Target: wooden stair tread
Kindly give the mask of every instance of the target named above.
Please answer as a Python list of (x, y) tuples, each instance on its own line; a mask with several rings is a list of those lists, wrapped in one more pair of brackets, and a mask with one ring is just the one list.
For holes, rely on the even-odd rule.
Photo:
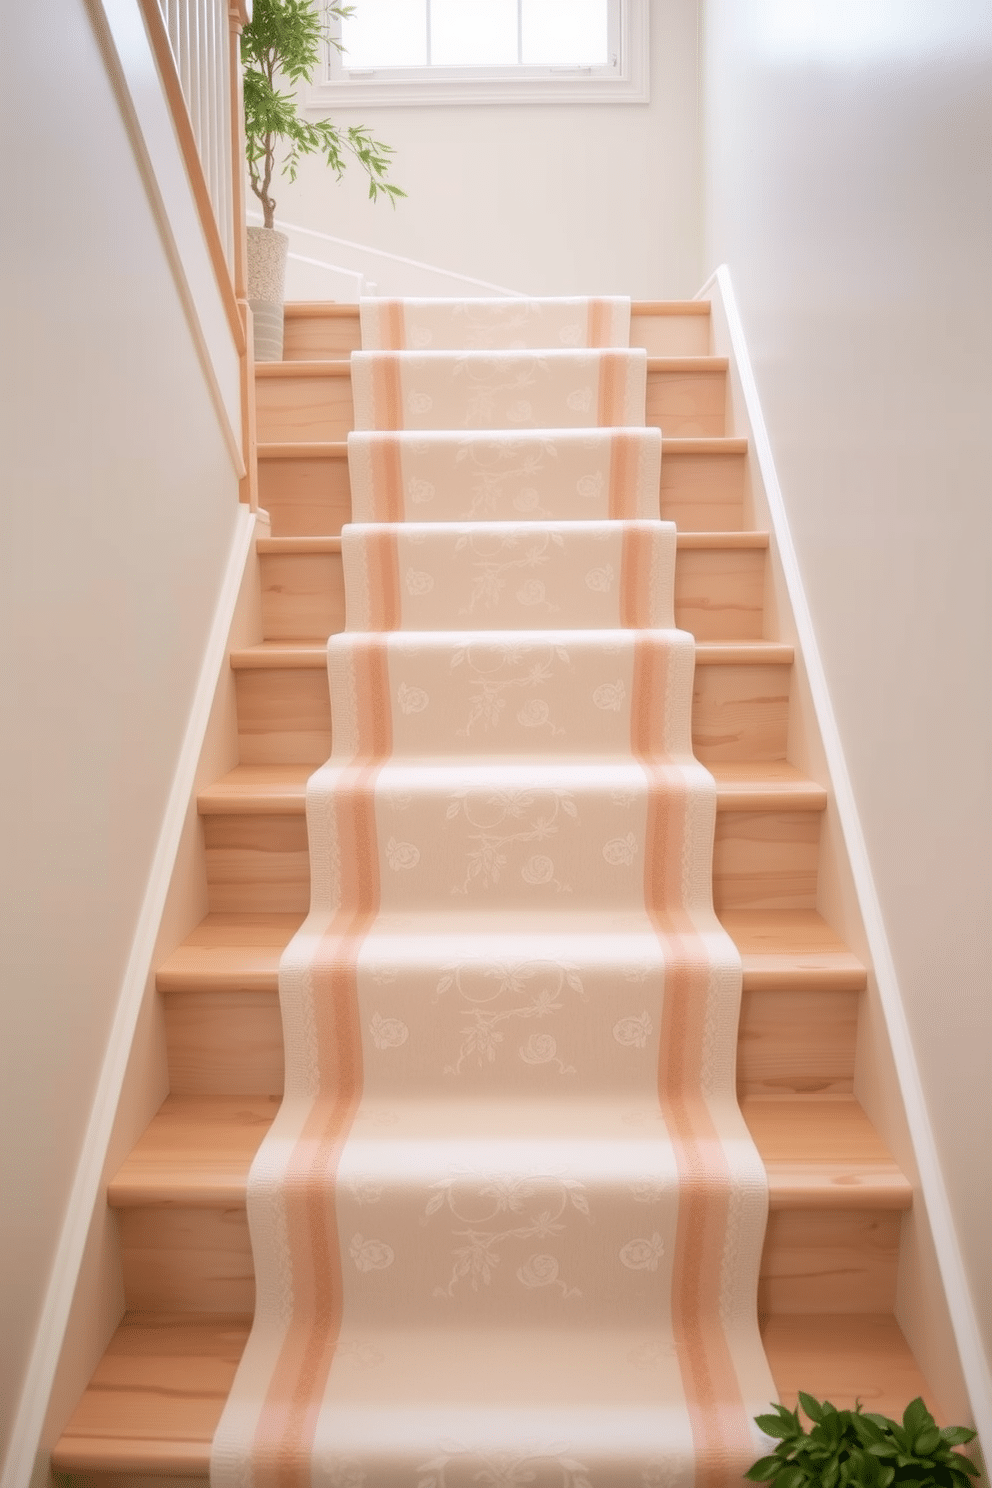
[(712, 531), (698, 532), (678, 530), (676, 541), (678, 550), (722, 549), (745, 550), (766, 550), (769, 545), (769, 532), (757, 530), (743, 531)]
[[(771, 1208), (909, 1208), (912, 1190), (853, 1096), (748, 1098), (742, 1105), (746, 1120), (768, 1170)], [(110, 1206), (244, 1204), (248, 1167), (280, 1103), (277, 1096), (200, 1096), (169, 1096), (108, 1187)]]
[(108, 1187), (108, 1202), (113, 1208), (161, 1204), (193, 1206), (222, 1204), (244, 1206), (248, 1168), (281, 1103), (278, 1096), (211, 1095), (207, 1096), (168, 1096)]
[(750, 1096), (741, 1101), (743, 1114), (769, 1174), (770, 1208), (910, 1208), (912, 1200), (912, 1188), (854, 1096), (830, 1095), (822, 1096)]
[(826, 789), (803, 775), (797, 768), (784, 761), (713, 761), (706, 766), (716, 781), (718, 808), (738, 810), (769, 809), (824, 810), (827, 802)]
[(302, 922), (301, 914), (272, 912), (267, 914), (209, 914), (158, 968), (156, 975), (157, 990), (162, 993), (210, 990), (242, 990), (276, 992), (279, 960), (284, 949)]
[(289, 319), (330, 318), (359, 318), (359, 304), (355, 302), (341, 302), (326, 300), (318, 301), (285, 301), (284, 306), (284, 316)]
[[(350, 377), (350, 358), (327, 358), (318, 360), (295, 360), (276, 362), (256, 362), (255, 367), (256, 379), (263, 380), (324, 377)], [(700, 355), (696, 356), (647, 356), (647, 373), (719, 373), (727, 371), (729, 359), (725, 356)]]
[[(806, 988), (825, 991), (858, 992), (867, 984), (865, 968), (814, 910), (725, 910), (720, 918), (742, 954), (745, 990), (795, 990)], [(277, 991), (278, 958), (303, 919), (298, 913), (236, 914), (214, 913), (208, 916), (157, 969), (157, 987), (160, 992), (194, 991), (203, 989)], [(309, 765), (276, 768), (310, 771)]]
[[(231, 650), (230, 663), (235, 670), (262, 669), (319, 669), (326, 666), (326, 643), (291, 643), (263, 642), (257, 645)], [(767, 641), (742, 641), (738, 642), (696, 642), (696, 665), (791, 665), (794, 658), (794, 648), (789, 644)]]
[(262, 537), (256, 538), (256, 551), (262, 555), (276, 555), (341, 553), (342, 541), (340, 536), (319, 536)]
[(204, 1477), (208, 1473), (211, 1443), (249, 1333), (250, 1319), (241, 1316), (182, 1314), (152, 1315), (127, 1315), (117, 1330), (53, 1452), (52, 1465), (55, 1471), (157, 1473)]
[[(746, 438), (713, 435), (690, 437), (671, 436), (663, 438), (663, 455), (686, 456), (695, 455), (718, 456), (742, 456), (747, 453), (748, 443)], [(343, 440), (326, 441), (264, 441), (257, 444), (258, 459), (347, 459), (347, 442)], [(306, 364), (292, 363), (297, 366)]]
[[(274, 764), (270, 765), (240, 765), (197, 794), (199, 814), (284, 815), (305, 813), (306, 784), (314, 768), (308, 764)], [(806, 778), (794, 767), (784, 762), (723, 762), (714, 764), (710, 769), (716, 781), (718, 808), (733, 810), (823, 810), (828, 796), (824, 788)]]
[(236, 812), (240, 814), (300, 814), (304, 812), (306, 784), (315, 767), (307, 763), (263, 765), (240, 765), (197, 793), (198, 809), (201, 815)]
[(350, 357), (337, 357), (317, 360), (299, 360), (264, 362), (255, 362), (255, 376), (257, 381), (309, 378), (350, 378)]
[(762, 1339), (781, 1401), (794, 1410), (799, 1389), (831, 1401), (838, 1409), (852, 1408), (859, 1398), (865, 1410), (878, 1412), (900, 1420), (908, 1401), (922, 1395), (940, 1425), (946, 1424), (927, 1380), (923, 1376), (894, 1316), (887, 1314), (781, 1314), (770, 1317), (762, 1328)]
[(747, 990), (774, 990), (802, 986), (815, 986), (818, 990), (862, 991), (866, 984), (866, 972), (863, 965), (814, 909), (724, 909), (720, 914), (721, 921), (740, 951), (744, 967), (744, 985)]
[(347, 441), (279, 441), (273, 442), (258, 442), (257, 449), (258, 460), (273, 459), (347, 459)]
[[(678, 531), (676, 547), (680, 550), (765, 550), (769, 543), (769, 533), (760, 531), (696, 532)], [(258, 554), (283, 556), (292, 554), (341, 553), (342, 541), (341, 536), (307, 536), (261, 537), (255, 540)]]
[[(329, 318), (359, 318), (359, 306), (357, 302), (320, 301), (287, 301), (284, 306), (285, 317), (292, 319)], [(709, 316), (711, 303), (707, 300), (694, 300), (631, 301), (631, 315), (676, 315)]]
[[(52, 1465), (59, 1472), (155, 1473), (204, 1478), (209, 1470), (210, 1446), (248, 1334), (249, 1322), (241, 1317), (198, 1315), (133, 1315), (123, 1320), (53, 1452)], [(885, 1314), (775, 1315), (766, 1322), (762, 1335), (779, 1398), (793, 1408), (800, 1387), (845, 1409), (860, 1398), (866, 1408), (900, 1418), (907, 1401), (922, 1394), (932, 1410), (936, 1404), (894, 1317)]]

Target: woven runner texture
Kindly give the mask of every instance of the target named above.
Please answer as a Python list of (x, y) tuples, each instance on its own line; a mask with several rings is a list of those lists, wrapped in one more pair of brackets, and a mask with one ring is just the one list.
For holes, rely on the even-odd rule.
[(756, 1327), (757, 1276), (767, 1208), (766, 1177), (735, 1100), (734, 1068), (741, 981), (740, 958), (712, 911), (714, 781), (690, 750), (694, 640), (673, 626), (674, 525), (659, 520), (660, 433), (644, 427), (645, 354), (628, 349), (629, 301), (363, 302), (364, 349), (352, 358), (357, 431), (348, 442), (355, 520), (343, 535), (348, 630), (328, 641), (334, 752), (308, 783), (312, 911), (285, 954), (279, 975), (286, 1051), (286, 1098), (250, 1172), (248, 1206), (258, 1294), (255, 1324), (213, 1447), (213, 1488), (510, 1488), (729, 1488), (764, 1448), (751, 1419), (775, 1393)]

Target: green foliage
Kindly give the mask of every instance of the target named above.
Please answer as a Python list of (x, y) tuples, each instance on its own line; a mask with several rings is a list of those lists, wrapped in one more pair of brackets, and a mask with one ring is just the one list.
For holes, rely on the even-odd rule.
[(828, 1401), (821, 1402), (800, 1391), (798, 1401), (814, 1426), (806, 1432), (798, 1414), (776, 1403), (773, 1414), (755, 1417), (758, 1425), (765, 1434), (779, 1440), (773, 1455), (759, 1459), (745, 1475), (753, 1482), (773, 1484), (773, 1488), (970, 1488), (970, 1480), (981, 1475), (973, 1462), (951, 1448), (972, 1441), (977, 1433), (962, 1426), (939, 1429), (920, 1397), (907, 1406), (901, 1425), (884, 1415), (862, 1412), (860, 1402), (854, 1410), (838, 1410)]
[[(276, 89), (277, 76), (290, 83), (309, 82), (318, 66), (322, 42), (328, 40), (340, 49), (340, 43), (325, 31), (324, 22), (309, 0), (254, 0), (252, 21), (241, 32), (241, 55), (244, 71), (244, 93), (246, 152), (251, 185), (263, 208), (265, 226), (273, 227), (275, 203), (269, 193), (279, 145), (286, 149), (281, 172), (294, 181), (301, 155), (320, 153), (340, 180), (350, 154), (368, 174), (370, 199), (375, 200), (381, 192), (392, 201), (406, 193), (386, 180), (393, 148), (374, 139), (365, 126), (336, 127), (329, 119), (310, 122), (300, 117), (294, 94)], [(328, 7), (328, 14), (342, 19), (352, 13), (352, 7), (333, 4)]]

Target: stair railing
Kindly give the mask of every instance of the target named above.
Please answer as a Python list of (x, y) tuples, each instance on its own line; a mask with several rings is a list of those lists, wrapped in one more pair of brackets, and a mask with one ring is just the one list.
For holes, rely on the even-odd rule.
[[(222, 244), (233, 275), (234, 229), (232, 195), (234, 148), (231, 101), (232, 83), (229, 55), (232, 16), (227, 0), (158, 0), (165, 26)], [(246, 16), (237, 15), (239, 26)]]
[(257, 490), (251, 313), (247, 297), (243, 112), (240, 33), (251, 17), (251, 0), (138, 0), (166, 95), (200, 221), (241, 364), (242, 447), (245, 475), (241, 483), (241, 498), (257, 510)]

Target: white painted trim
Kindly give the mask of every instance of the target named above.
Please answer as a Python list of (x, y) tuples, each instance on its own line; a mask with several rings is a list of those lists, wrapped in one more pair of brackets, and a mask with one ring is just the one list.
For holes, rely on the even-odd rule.
[(828, 766), (832, 790), (855, 885), (915, 1156), (923, 1195), (965, 1381), (985, 1457), (992, 1455), (992, 1375), (983, 1347), (921, 1081), (915, 1053), (851, 781), (813, 625), (729, 270), (725, 265), (718, 268), (695, 298), (720, 298), (750, 428), (748, 432), (762, 480), (774, 536), (792, 610), (792, 615)]
[[(475, 278), (435, 265), (413, 259), (350, 240), (346, 240), (315, 230), (307, 228), (278, 219), (275, 225), (282, 231), (287, 233), (298, 233), (369, 255), (452, 279), (477, 288), (487, 290), (497, 295), (515, 298), (526, 298), (522, 292)], [(262, 213), (251, 210), (246, 214), (249, 225), (262, 225)]]
[(304, 93), (304, 112), (324, 116), (329, 110), (354, 107), (422, 106), (644, 104), (650, 102), (649, 0), (619, 0), (620, 58), (617, 66), (585, 70), (542, 67), (435, 67), (384, 69), (348, 74), (331, 48), (324, 78), (312, 84)]
[(246, 564), (252, 551), (258, 517), (245, 506), (239, 505), (231, 548), (158, 837), (117, 1002), (115, 1014), (78, 1163), (0, 1479), (0, 1488), (24, 1488), (31, 1478), (93, 1213), (99, 1198), (108, 1149), (140, 1011), (151, 971), (156, 940), (196, 779), (196, 773), (221, 671), (227, 660), (229, 634)]
[(241, 370), (239, 353), (233, 339), (170, 112), (142, 16), (134, 0), (87, 0), (88, 8), (148, 198), (231, 461), (239, 480), (245, 477), (241, 427)]
[(300, 262), (357, 281), (356, 286), (359, 298), (362, 292), (365, 276), (359, 271), (351, 270), (308, 256), (290, 252), (287, 257), (296, 262)]

